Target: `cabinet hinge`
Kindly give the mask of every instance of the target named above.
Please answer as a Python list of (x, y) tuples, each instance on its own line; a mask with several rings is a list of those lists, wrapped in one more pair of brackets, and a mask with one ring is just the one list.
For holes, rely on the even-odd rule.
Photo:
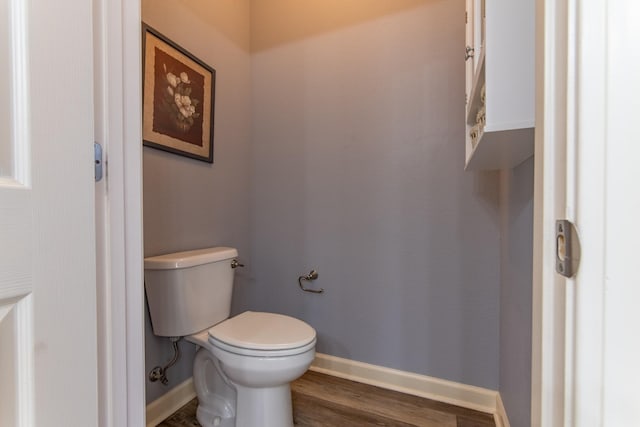
[(580, 258), (580, 245), (575, 225), (568, 220), (556, 220), (555, 228), (556, 246), (556, 272), (561, 275), (570, 278), (576, 274), (579, 266)]
[(94, 174), (95, 182), (99, 182), (103, 176), (103, 152), (102, 148), (100, 144), (94, 141)]

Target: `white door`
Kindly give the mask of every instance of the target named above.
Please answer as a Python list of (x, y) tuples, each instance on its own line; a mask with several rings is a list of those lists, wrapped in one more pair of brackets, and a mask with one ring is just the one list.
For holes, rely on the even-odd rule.
[[(532, 426), (636, 426), (640, 417), (640, 394), (636, 391), (640, 377), (640, 309), (640, 277), (637, 269), (640, 237), (640, 169), (636, 166), (640, 155), (637, 124), (640, 113), (640, 57), (635, 52), (640, 41), (637, 23), (640, 18), (640, 4), (636, 0), (557, 2), (544, 0), (541, 9), (545, 29), (539, 33), (538, 40), (544, 47), (544, 60), (539, 70), (539, 118), (543, 118), (537, 146), (536, 251), (534, 286), (534, 336), (532, 408)], [(553, 221), (561, 216), (574, 222), (581, 242), (581, 262), (576, 276), (566, 280), (553, 271), (555, 252)]]
[(97, 426), (96, 291), (93, 164), (93, 71), (91, 2), (79, 0), (0, 0), (0, 426)]
[(568, 364), (566, 394), (569, 398), (565, 419), (577, 426), (624, 426), (638, 425), (640, 418), (640, 395), (636, 389), (640, 378), (640, 309), (640, 278), (638, 269), (640, 236), (640, 183), (638, 121), (640, 114), (640, 57), (636, 51), (640, 41), (637, 23), (640, 19), (640, 5), (637, 0), (618, 0), (602, 2), (577, 2), (575, 11), (576, 21), (576, 131), (573, 140), (575, 165), (575, 217), (583, 242), (581, 267), (575, 279), (572, 342), (572, 364)]

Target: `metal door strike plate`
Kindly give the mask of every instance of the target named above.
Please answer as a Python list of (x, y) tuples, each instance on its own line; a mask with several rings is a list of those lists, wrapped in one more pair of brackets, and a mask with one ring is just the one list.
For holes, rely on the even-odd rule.
[(580, 248), (579, 241), (575, 227), (569, 220), (556, 220), (555, 228), (556, 246), (556, 260), (555, 264), (557, 273), (568, 278), (573, 277), (576, 273), (578, 269), (580, 257)]

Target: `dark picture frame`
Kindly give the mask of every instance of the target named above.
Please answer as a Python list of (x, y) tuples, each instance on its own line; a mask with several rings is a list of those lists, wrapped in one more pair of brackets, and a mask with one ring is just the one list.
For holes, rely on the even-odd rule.
[(213, 164), (215, 88), (216, 73), (214, 69), (148, 25), (142, 23), (142, 36), (143, 58), (142, 62), (143, 80), (143, 145), (207, 162)]

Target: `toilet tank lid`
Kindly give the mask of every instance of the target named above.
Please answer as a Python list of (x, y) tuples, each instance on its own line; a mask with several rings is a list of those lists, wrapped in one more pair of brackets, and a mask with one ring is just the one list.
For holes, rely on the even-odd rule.
[(231, 259), (239, 255), (235, 248), (225, 247), (214, 247), (167, 254), (145, 258), (144, 263), (144, 268), (148, 270), (161, 270), (186, 268), (209, 263)]

